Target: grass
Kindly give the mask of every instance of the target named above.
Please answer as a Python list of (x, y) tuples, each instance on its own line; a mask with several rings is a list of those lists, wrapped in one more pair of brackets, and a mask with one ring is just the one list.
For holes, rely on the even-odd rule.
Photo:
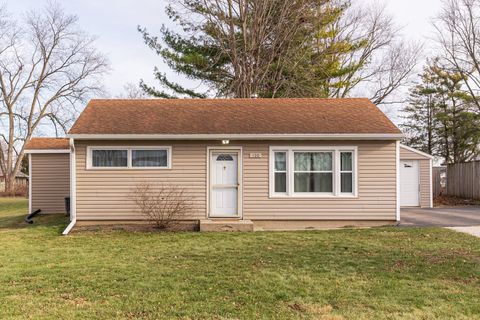
[(68, 222), (65, 217), (43, 216), (36, 219), (34, 225), (26, 225), (22, 221), (27, 211), (27, 202), (23, 199), (0, 199), (0, 318), (86, 319), (106, 319), (110, 318), (139, 319), (177, 318), (188, 319), (386, 319), (480, 319), (480, 239), (464, 234), (438, 228), (377, 228), (373, 229), (294, 232), (224, 233), (130, 233), (121, 231), (78, 233), (65, 237), (59, 235)]

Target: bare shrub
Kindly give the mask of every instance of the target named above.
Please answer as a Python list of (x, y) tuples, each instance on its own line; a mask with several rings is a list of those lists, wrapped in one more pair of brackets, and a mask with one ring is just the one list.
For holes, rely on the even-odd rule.
[(138, 184), (133, 191), (133, 199), (138, 209), (144, 217), (158, 229), (175, 229), (186, 216), (192, 208), (191, 198), (184, 188), (176, 185), (160, 184), (156, 184), (148, 182), (144, 182)]

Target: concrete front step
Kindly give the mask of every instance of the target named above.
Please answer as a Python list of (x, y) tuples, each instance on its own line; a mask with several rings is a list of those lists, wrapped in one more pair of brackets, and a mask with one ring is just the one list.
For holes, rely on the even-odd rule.
[(249, 232), (253, 231), (253, 222), (250, 220), (200, 220), (200, 231), (210, 232), (214, 231), (233, 232), (238, 231), (245, 232)]

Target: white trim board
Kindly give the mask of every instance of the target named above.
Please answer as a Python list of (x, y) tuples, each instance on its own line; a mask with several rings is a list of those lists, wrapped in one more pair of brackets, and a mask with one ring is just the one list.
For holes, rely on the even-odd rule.
[(400, 144), (400, 147), (405, 149), (406, 150), (410, 151), (425, 157), (429, 159), (434, 159), (434, 156), (428, 154), (419, 150), (413, 148), (402, 144)]
[(85, 140), (228, 140), (312, 140), (401, 140), (404, 136), (400, 133), (387, 134), (375, 133), (370, 133), (366, 134), (362, 133), (338, 133), (334, 134), (68, 134), (67, 137)]
[(58, 153), (70, 153), (70, 150), (68, 149), (26, 149), (25, 152), (27, 154), (41, 154)]
[(430, 208), (433, 208), (433, 181), (432, 183), (433, 177), (433, 159), (430, 159), (429, 164), (429, 184), (430, 198), (429, 200)]

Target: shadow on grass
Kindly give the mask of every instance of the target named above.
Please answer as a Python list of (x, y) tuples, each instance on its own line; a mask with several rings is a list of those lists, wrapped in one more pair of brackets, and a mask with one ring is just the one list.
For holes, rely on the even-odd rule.
[(33, 228), (44, 227), (59, 227), (57, 229), (61, 232), (68, 223), (68, 217), (63, 214), (40, 214), (33, 218), (34, 223), (29, 224), (24, 221), (25, 218), (28, 214), (28, 200), (23, 198), (0, 198), (0, 230)]
[(26, 214), (22, 215), (12, 214), (12, 216), (4, 216), (0, 217), (0, 230), (5, 229), (22, 229), (26, 228), (49, 227), (54, 227), (56, 226), (65, 228), (68, 223), (68, 217), (62, 214), (40, 214), (33, 218), (33, 223), (29, 224), (24, 221)]

